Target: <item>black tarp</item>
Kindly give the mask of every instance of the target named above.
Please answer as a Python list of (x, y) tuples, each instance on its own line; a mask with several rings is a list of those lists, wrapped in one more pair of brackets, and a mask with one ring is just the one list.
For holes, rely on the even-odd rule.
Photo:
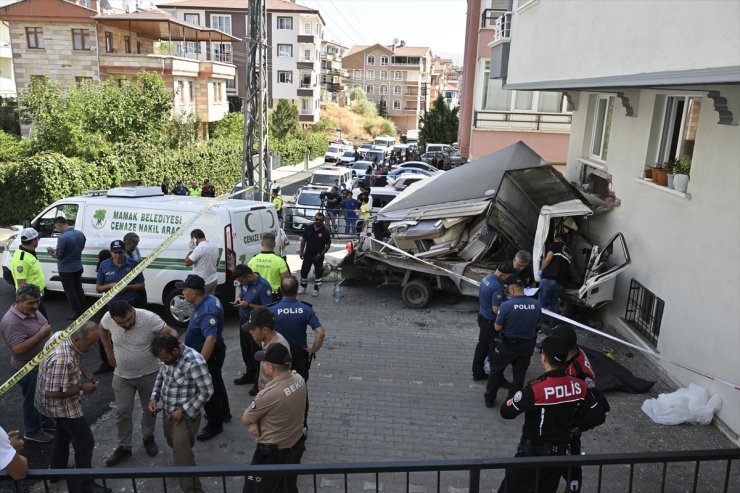
[(645, 393), (649, 391), (656, 382), (645, 380), (636, 376), (626, 368), (616, 361), (608, 357), (602, 352), (586, 347), (579, 345), (588, 358), (596, 377), (596, 385), (599, 390), (604, 391), (620, 391), (632, 393)]

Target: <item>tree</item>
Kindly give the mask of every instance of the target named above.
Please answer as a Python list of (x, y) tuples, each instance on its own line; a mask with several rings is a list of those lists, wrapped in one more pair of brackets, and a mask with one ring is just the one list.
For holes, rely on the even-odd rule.
[(458, 114), (459, 106), (451, 110), (441, 94), (434, 101), (432, 109), (426, 112), (419, 120), (419, 137), (420, 145), (424, 146), (427, 143), (439, 143), (450, 144), (456, 141), (457, 137), (459, 121)]
[(299, 125), (298, 110), (297, 106), (285, 99), (280, 99), (276, 107), (270, 115), (269, 120), (269, 133), (278, 139), (284, 139), (289, 136), (298, 132)]
[(358, 87), (354, 87), (350, 92), (349, 95), (349, 99), (352, 103), (353, 102), (360, 100), (366, 100), (367, 98), (365, 93), (363, 89)]
[(378, 101), (377, 106), (377, 110), (378, 116), (380, 116), (384, 118), (388, 116), (387, 105), (387, 101), (383, 99), (382, 99)]

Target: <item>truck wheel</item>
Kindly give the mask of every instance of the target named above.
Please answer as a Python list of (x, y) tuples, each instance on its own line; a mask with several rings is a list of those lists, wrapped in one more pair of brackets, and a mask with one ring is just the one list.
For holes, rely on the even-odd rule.
[(186, 328), (193, 309), (192, 305), (186, 302), (182, 294), (182, 290), (175, 288), (170, 291), (164, 298), (164, 318), (168, 325), (174, 328)]
[(423, 308), (430, 302), (432, 293), (431, 288), (427, 282), (421, 279), (413, 279), (403, 286), (402, 291), (402, 299), (405, 305), (414, 308)]

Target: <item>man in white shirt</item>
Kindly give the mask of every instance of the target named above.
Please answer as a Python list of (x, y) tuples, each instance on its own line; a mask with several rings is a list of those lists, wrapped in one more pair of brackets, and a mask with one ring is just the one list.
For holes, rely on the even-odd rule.
[(10, 477), (16, 480), (24, 479), (28, 473), (28, 463), (26, 458), (20, 454), (24, 447), (24, 441), (20, 439), (20, 435), (18, 431), (13, 431), (6, 433), (4, 429), (0, 426), (0, 468), (6, 471)]
[(207, 240), (203, 231), (199, 229), (195, 229), (190, 233), (191, 241), (191, 249), (186, 256), (184, 261), (186, 266), (192, 266), (194, 274), (202, 278), (205, 282), (205, 295), (215, 294), (218, 280), (217, 273), (217, 269), (220, 258), (220, 253), (217, 246)]

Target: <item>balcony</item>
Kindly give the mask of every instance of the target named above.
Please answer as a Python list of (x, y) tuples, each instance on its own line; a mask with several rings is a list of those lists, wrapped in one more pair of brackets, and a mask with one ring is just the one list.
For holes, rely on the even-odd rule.
[(314, 69), (315, 63), (314, 59), (312, 58), (301, 57), (298, 61), (296, 66), (300, 69)]
[(297, 39), (298, 43), (303, 43), (316, 44), (316, 37), (312, 34), (298, 34)]
[(474, 128), (482, 130), (495, 130), (499, 129), (564, 133), (570, 132), (572, 115), (565, 113), (543, 113), (523, 112), (489, 111), (474, 111)]
[(235, 74), (235, 65), (223, 63), (216, 61), (200, 61), (183, 57), (149, 54), (101, 54), (99, 58), (101, 75), (124, 74), (134, 74), (142, 70), (152, 71), (165, 75), (196, 77), (213, 77), (225, 79), (233, 78)]
[(512, 12), (506, 12), (496, 19), (493, 26), (495, 30), (493, 41), (494, 42), (504, 39), (510, 40), (510, 36)]
[(511, 12), (506, 12), (496, 19), (494, 25), (495, 31), (493, 40), (489, 45), (491, 48), (490, 78), (497, 79), (505, 79), (508, 74), (508, 63), (510, 48), (511, 36)]
[(307, 97), (311, 97), (315, 96), (316, 85), (307, 85), (301, 84), (297, 90), (297, 94), (298, 96)]

